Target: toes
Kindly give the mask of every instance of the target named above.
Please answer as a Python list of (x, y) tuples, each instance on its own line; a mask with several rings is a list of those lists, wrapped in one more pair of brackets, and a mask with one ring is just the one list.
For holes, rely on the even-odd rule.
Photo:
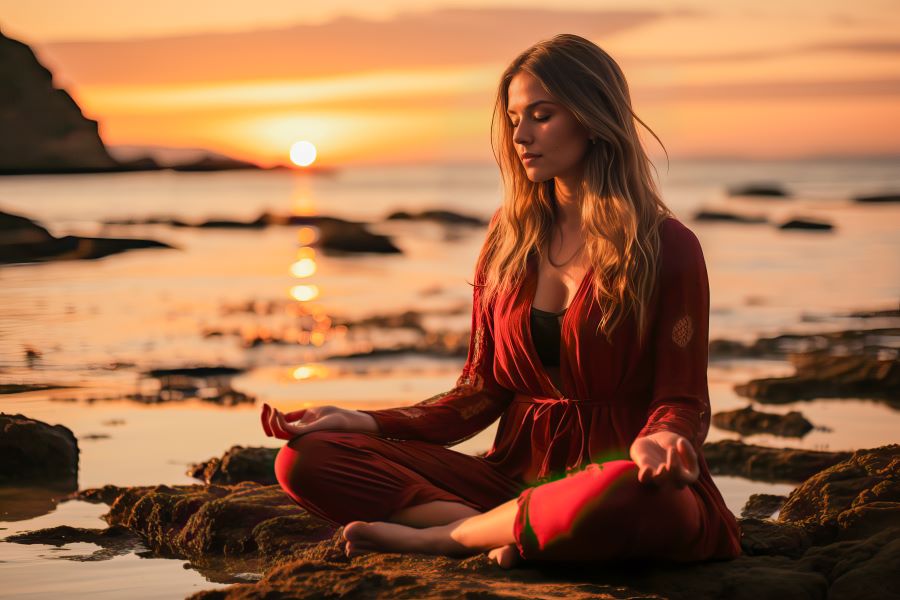
[(517, 547), (511, 544), (506, 546), (495, 548), (489, 552), (489, 557), (493, 560), (495, 560), (500, 567), (506, 569), (512, 568), (520, 562), (520, 558)]
[(345, 540), (357, 542), (363, 538), (364, 533), (367, 523), (360, 521), (353, 521), (344, 526), (342, 535)]

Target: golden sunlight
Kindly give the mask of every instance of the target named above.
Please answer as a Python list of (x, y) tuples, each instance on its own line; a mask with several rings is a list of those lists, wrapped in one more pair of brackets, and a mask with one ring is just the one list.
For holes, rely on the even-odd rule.
[(318, 287), (314, 285), (298, 285), (291, 288), (290, 295), (295, 299), (302, 302), (312, 300), (318, 297), (319, 293)]
[(302, 140), (292, 144), (290, 152), (290, 157), (293, 163), (299, 166), (305, 167), (310, 165), (315, 161), (317, 153), (314, 145), (310, 141)]

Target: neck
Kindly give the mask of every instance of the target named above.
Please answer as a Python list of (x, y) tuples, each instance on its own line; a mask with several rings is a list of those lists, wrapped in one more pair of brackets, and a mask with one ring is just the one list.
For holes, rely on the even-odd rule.
[(554, 178), (554, 195), (556, 202), (556, 217), (560, 226), (564, 227), (568, 225), (579, 225), (581, 220), (582, 188), (581, 178), (561, 177)]

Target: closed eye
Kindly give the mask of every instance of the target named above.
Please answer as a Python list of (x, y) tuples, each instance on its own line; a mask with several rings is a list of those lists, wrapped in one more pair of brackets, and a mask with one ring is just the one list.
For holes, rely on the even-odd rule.
[[(538, 122), (545, 122), (550, 119), (550, 115), (549, 115), (541, 117), (536, 116), (535, 115), (534, 120)], [(510, 121), (510, 125), (514, 128), (518, 126), (518, 124), (514, 122)]]

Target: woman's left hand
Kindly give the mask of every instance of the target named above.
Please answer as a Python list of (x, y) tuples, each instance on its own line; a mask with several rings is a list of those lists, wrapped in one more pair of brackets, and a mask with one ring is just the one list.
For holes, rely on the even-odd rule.
[(638, 468), (638, 480), (642, 483), (653, 483), (660, 485), (671, 483), (680, 489), (696, 481), (699, 476), (699, 466), (697, 454), (690, 442), (683, 436), (671, 432), (661, 431), (636, 439), (631, 445), (630, 456)]

